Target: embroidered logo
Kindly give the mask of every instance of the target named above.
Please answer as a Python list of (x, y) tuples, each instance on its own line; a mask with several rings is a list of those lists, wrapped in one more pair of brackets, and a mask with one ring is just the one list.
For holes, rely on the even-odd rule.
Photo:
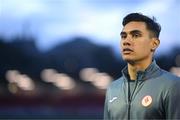
[(109, 100), (110, 103), (117, 99), (117, 97), (113, 97), (113, 98)]
[(152, 97), (148, 95), (146, 96), (142, 99), (142, 105), (145, 107), (149, 106), (152, 102)]

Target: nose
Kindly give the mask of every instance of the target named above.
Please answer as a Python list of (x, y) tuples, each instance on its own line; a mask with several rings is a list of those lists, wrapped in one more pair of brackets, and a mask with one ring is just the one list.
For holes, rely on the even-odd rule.
[(128, 35), (127, 38), (126, 38), (122, 40), (120, 41), (122, 41), (122, 45), (125, 46), (130, 46), (131, 44), (131, 39)]

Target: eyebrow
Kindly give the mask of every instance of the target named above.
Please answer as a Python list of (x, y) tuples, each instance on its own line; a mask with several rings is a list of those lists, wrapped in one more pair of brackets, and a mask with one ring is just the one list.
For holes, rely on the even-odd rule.
[[(139, 33), (139, 34), (143, 33), (139, 30), (133, 30), (129, 32), (131, 34)], [(120, 35), (124, 35), (128, 33), (126, 32), (122, 31), (120, 34)]]

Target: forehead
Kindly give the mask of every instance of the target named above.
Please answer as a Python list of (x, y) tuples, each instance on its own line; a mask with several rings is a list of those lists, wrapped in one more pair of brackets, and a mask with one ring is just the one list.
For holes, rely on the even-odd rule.
[(129, 23), (125, 25), (122, 31), (125, 32), (129, 32), (134, 30), (138, 30), (144, 32), (142, 31), (147, 31), (146, 26), (147, 25), (143, 22), (129, 22)]

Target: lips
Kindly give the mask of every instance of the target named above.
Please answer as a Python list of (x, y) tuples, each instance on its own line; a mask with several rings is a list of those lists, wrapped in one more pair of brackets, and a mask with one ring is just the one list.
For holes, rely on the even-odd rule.
[(134, 52), (133, 51), (133, 50), (129, 48), (125, 48), (124, 47), (123, 52), (128, 51)]
[(133, 52), (133, 50), (129, 48), (124, 48), (123, 51), (124, 54), (128, 54), (132, 52)]

